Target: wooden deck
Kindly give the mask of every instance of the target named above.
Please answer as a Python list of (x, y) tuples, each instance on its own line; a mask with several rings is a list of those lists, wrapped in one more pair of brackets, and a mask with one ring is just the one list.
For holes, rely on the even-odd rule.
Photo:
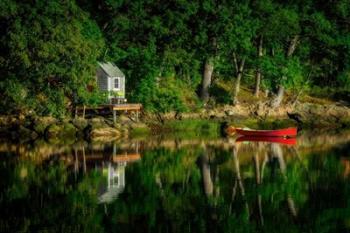
[(140, 111), (142, 108), (142, 104), (106, 104), (108, 105), (103, 105), (101, 106), (107, 107), (114, 111)]
[(127, 103), (123, 104), (105, 104), (93, 107), (91, 106), (76, 107), (75, 112), (76, 117), (78, 114), (78, 110), (83, 110), (83, 118), (85, 118), (85, 110), (99, 110), (108, 109), (113, 112), (113, 121), (116, 122), (117, 115), (116, 114), (117, 111), (132, 112), (136, 112), (136, 120), (138, 120), (139, 113), (142, 109), (142, 104), (136, 103), (132, 103), (128, 104)]
[[(114, 163), (125, 162), (133, 162), (137, 161), (141, 159), (141, 155), (138, 153), (125, 153), (123, 154), (118, 154), (112, 155), (108, 160)], [(85, 158), (86, 161), (102, 161), (106, 160), (106, 156), (103, 154), (99, 153), (95, 153), (92, 155), (86, 155)], [(79, 158), (82, 159), (84, 158)]]
[(116, 123), (117, 119), (116, 111), (124, 111), (126, 112), (131, 111), (135, 111), (136, 113), (136, 121), (138, 121), (139, 115), (140, 110), (141, 112), (142, 104), (110, 104), (109, 107), (112, 110), (113, 114), (113, 122)]

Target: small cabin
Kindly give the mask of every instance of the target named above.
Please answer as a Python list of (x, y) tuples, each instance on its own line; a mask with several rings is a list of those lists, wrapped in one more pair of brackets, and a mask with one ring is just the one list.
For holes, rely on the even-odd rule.
[(117, 103), (117, 104), (126, 102), (125, 95), (125, 76), (124, 74), (114, 63), (110, 62), (99, 62), (96, 74), (97, 80), (97, 85), (101, 91), (105, 91), (108, 92), (108, 101), (111, 103)]

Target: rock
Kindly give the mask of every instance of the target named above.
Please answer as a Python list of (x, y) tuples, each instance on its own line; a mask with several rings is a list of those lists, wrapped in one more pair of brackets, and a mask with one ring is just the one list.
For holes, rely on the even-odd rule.
[(3, 127), (8, 125), (9, 124), (8, 120), (9, 122), (9, 117), (5, 116), (0, 116), (0, 127)]
[(118, 130), (114, 128), (110, 127), (104, 127), (102, 128), (92, 129), (89, 134), (90, 138), (91, 139), (97, 141), (95, 140), (103, 141), (118, 138), (121, 136), (121, 132)]
[(45, 132), (45, 137), (48, 139), (57, 138), (61, 138), (62, 140), (71, 139), (76, 137), (77, 130), (75, 126), (72, 124), (68, 122), (64, 122), (62, 123), (58, 123), (49, 125), (46, 129)]
[(81, 131), (85, 129), (88, 125), (88, 121), (86, 119), (80, 118), (76, 118), (78, 119), (73, 119), (71, 122), (77, 129)]
[(268, 111), (267, 104), (262, 102), (259, 102), (257, 105), (255, 110), (253, 110), (253, 114), (260, 117), (265, 117), (268, 113)]
[(86, 137), (93, 140), (109, 140), (120, 137), (121, 133), (119, 129), (110, 126), (105, 122), (104, 118), (95, 118), (90, 121), (88, 126), (84, 129), (85, 134), (85, 138)]
[(75, 138), (77, 132), (77, 128), (71, 123), (67, 122), (64, 122), (62, 125), (62, 130), (60, 134), (60, 136), (72, 138), (74, 137)]
[(123, 124), (128, 123), (133, 121), (128, 117), (124, 115), (120, 115), (117, 117), (117, 121)]
[(109, 124), (108, 124), (106, 119), (102, 117), (96, 117), (94, 118), (93, 118), (88, 121), (88, 125), (87, 128), (91, 128), (94, 129), (98, 128), (109, 127)]
[(176, 116), (176, 112), (167, 112), (169, 113), (164, 113), (162, 114), (162, 118), (165, 120), (175, 120)]
[(303, 118), (301, 114), (297, 113), (291, 113), (287, 112), (288, 117), (293, 120), (297, 122), (298, 124), (302, 124), (303, 122)]
[(228, 116), (233, 116), (234, 115), (234, 111), (232, 110), (225, 110), (225, 114)]
[(48, 126), (45, 131), (45, 136), (46, 138), (50, 138), (57, 137), (60, 133), (62, 130), (62, 129), (59, 125), (55, 124), (52, 124)]
[(19, 126), (18, 130), (17, 128), (18, 137), (22, 139), (33, 139), (37, 138), (38, 134), (36, 132), (29, 129), (23, 126)]
[(33, 120), (33, 125), (32, 127), (34, 131), (40, 135), (44, 135), (46, 132), (47, 127), (49, 127), (49, 126), (57, 123), (58, 122), (57, 119), (56, 119), (52, 117), (40, 117)]
[(10, 121), (10, 117), (6, 116), (1, 116), (0, 119), (0, 135), (3, 136), (9, 135), (12, 127), (12, 123)]

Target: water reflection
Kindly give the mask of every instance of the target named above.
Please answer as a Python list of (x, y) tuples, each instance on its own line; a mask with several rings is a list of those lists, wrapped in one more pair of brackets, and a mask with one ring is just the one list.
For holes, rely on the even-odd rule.
[[(141, 159), (141, 156), (139, 152), (139, 143), (135, 143), (126, 148), (118, 147), (116, 143), (110, 145), (106, 145), (102, 147), (88, 147), (85, 145), (74, 145), (73, 149), (74, 151), (74, 174), (76, 179), (81, 169), (85, 174), (88, 169), (93, 169), (101, 174), (102, 180), (99, 186), (98, 193), (98, 203), (109, 203), (116, 199), (120, 193), (122, 193), (125, 187), (125, 170), (127, 165)], [(71, 161), (71, 158), (64, 158), (65, 161)], [(86, 146), (89, 153), (86, 153)]]
[(99, 191), (99, 198), (98, 196), (99, 203), (108, 203), (112, 201), (124, 190), (125, 186), (125, 169), (126, 163), (122, 163), (112, 164), (111, 162), (107, 162), (102, 168), (102, 173), (107, 179), (107, 184), (102, 186), (101, 187)]
[(228, 139), (206, 140), (157, 139), (144, 141), (133, 140), (104, 144), (91, 144), (84, 142), (79, 142), (72, 145), (50, 144), (42, 142), (24, 144), (0, 143), (0, 153), (2, 161), (0, 165), (0, 201), (1, 213), (0, 232), (198, 232), (349, 232), (350, 207), (349, 164), (350, 133), (317, 136), (302, 135), (296, 143), (287, 143)]

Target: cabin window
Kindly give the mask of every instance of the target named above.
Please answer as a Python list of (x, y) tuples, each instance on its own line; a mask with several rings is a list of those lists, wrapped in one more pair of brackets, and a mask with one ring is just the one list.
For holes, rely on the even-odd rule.
[(114, 81), (113, 86), (115, 90), (120, 90), (120, 78), (114, 78)]

